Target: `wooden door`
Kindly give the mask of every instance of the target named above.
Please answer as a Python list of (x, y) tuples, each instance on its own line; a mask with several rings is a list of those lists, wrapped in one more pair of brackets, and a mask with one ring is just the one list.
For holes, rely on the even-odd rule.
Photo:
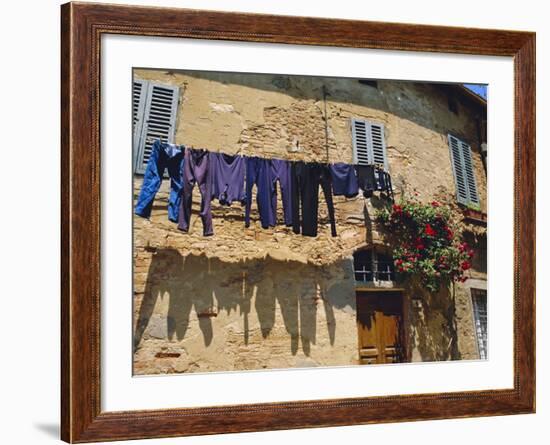
[(403, 358), (402, 325), (402, 295), (398, 292), (383, 291), (377, 292), (361, 292), (357, 291), (357, 316), (360, 364), (396, 363), (401, 362)]

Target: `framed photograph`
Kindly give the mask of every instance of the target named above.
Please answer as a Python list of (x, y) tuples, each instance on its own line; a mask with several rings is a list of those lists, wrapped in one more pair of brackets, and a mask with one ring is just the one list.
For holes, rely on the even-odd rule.
[(62, 383), (62, 439), (70, 443), (526, 413), (535, 411), (535, 33), (145, 7), (68, 3), (62, 6)]

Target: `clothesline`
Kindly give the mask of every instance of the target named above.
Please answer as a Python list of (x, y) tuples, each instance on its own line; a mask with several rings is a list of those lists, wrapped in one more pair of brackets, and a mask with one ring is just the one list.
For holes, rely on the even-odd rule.
[[(211, 153), (225, 154), (233, 156), (256, 157), (275, 160), (280, 160), (292, 162), (296, 162), (300, 161), (305, 162), (311, 162), (324, 163), (330, 165), (338, 164), (343, 163), (353, 165), (347, 162), (341, 161), (325, 161), (309, 160), (277, 157), (267, 156), (261, 154), (255, 155), (257, 154), (252, 155), (240, 153), (228, 153), (223, 151), (201, 148), (197, 148), (193, 145), (189, 145), (170, 143), (164, 142), (160, 139), (156, 139), (148, 137), (146, 141), (153, 144), (157, 141), (160, 141), (162, 144), (171, 145), (180, 149), (183, 147), (183, 149), (196, 149), (205, 150)], [(372, 165), (381, 169), (384, 169), (384, 165), (381, 163), (373, 163)]]
[(309, 236), (317, 236), (319, 195), (319, 187), (322, 188), (329, 215), (332, 236), (336, 236), (336, 228), (333, 196), (355, 197), (361, 189), (366, 197), (372, 196), (374, 191), (386, 191), (393, 202), (393, 193), (390, 175), (378, 166), (337, 163), (310, 162), (242, 155), (233, 155), (166, 143), (156, 140), (153, 144), (135, 210), (136, 214), (146, 218), (150, 216), (153, 202), (167, 169), (170, 177), (170, 193), (168, 203), (168, 219), (176, 223), (181, 231), (188, 232), (190, 224), (193, 188), (197, 185), (201, 195), (200, 216), (202, 220), (204, 237), (213, 235), (211, 200), (216, 199), (223, 205), (230, 205), (236, 200), (245, 206), (245, 226), (249, 227), (253, 189), (256, 185), (256, 200), (262, 228), (277, 226), (277, 182), (282, 196), (284, 224), (292, 228), (294, 233)]

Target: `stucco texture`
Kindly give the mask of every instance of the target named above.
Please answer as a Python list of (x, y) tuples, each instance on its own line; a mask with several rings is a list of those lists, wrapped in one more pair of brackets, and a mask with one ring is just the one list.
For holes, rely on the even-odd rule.
[[(324, 197), (320, 192), (319, 235), (315, 238), (296, 235), (283, 224), (268, 230), (260, 228), (257, 210), (253, 203), (251, 227), (244, 228), (243, 208), (237, 203), (225, 208), (213, 201), (214, 237), (203, 237), (198, 211), (201, 197), (195, 188), (190, 231), (184, 235), (167, 218), (167, 180), (155, 200), (150, 220), (134, 217), (134, 374), (152, 374), (317, 366), (353, 365), (358, 363), (358, 348), (355, 287), (352, 255), (356, 250), (385, 243), (384, 233), (379, 232), (373, 220), (376, 209), (384, 204), (384, 197), (335, 198), (337, 237), (331, 237)], [(449, 109), (447, 93), (435, 85), (380, 80), (375, 88), (352, 79), (152, 70), (135, 70), (134, 77), (181, 87), (175, 142), (212, 151), (321, 162), (352, 162), (351, 118), (362, 118), (384, 124), (389, 166), (397, 198), (417, 192), (419, 199), (426, 202), (437, 199), (451, 206), (460, 220), (446, 134), (450, 132), (471, 145), (482, 212), (486, 210), (486, 176), (481, 156), (477, 110), (466, 100), (457, 100), (457, 114)], [(471, 299), (465, 285), (455, 284), (434, 295), (411, 283), (404, 290), (407, 361), (422, 361), (478, 358), (472, 315)], [(476, 250), (484, 248), (486, 227), (464, 221), (461, 227), (469, 232)], [(484, 259), (480, 259), (471, 276), (482, 283), (486, 279)], [(134, 200), (139, 193), (142, 176), (134, 176)], [(282, 206), (279, 201), (279, 222), (282, 218)]]

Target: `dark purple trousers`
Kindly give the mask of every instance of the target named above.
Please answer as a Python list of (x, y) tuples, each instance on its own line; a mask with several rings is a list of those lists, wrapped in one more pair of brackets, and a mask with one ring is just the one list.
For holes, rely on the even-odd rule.
[(271, 200), (270, 225), (274, 227), (277, 223), (277, 182), (279, 182), (279, 187), (281, 192), (282, 198), (284, 220), (285, 226), (292, 226), (292, 198), (291, 185), (290, 162), (286, 160), (275, 159), (271, 159), (271, 175), (270, 179), (271, 183)]
[(188, 233), (192, 208), (192, 195), (195, 184), (198, 185), (201, 195), (201, 201), (200, 214), (203, 225), (203, 235), (208, 236), (213, 235), (213, 230), (211, 208), (211, 201), (212, 197), (210, 171), (209, 152), (201, 149), (185, 149), (182, 177), (183, 179), (182, 196), (178, 218), (178, 229)]

